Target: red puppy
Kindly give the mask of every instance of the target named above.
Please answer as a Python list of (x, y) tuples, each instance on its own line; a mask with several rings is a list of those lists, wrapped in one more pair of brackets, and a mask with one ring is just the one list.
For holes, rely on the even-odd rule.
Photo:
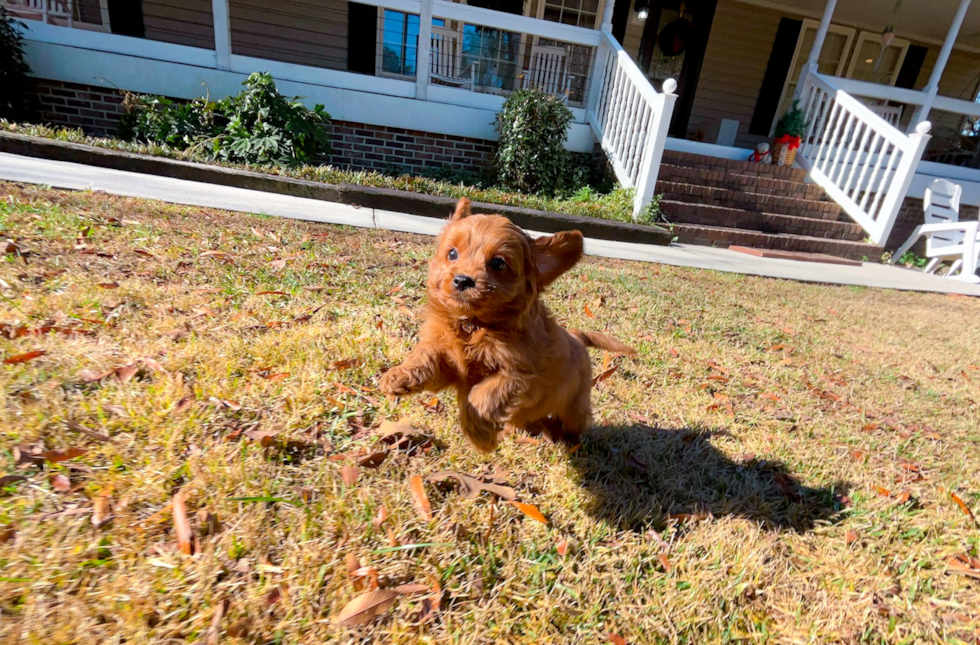
[(480, 452), (492, 452), (503, 429), (523, 428), (532, 433), (544, 432), (548, 437), (576, 442), (591, 422), (591, 364), (585, 347), (597, 347), (617, 352), (636, 353), (630, 348), (602, 334), (565, 330), (557, 324), (539, 296), (552, 282), (575, 265), (583, 254), (583, 237), (579, 231), (566, 231), (535, 240), (505, 217), (497, 215), (471, 215), (469, 199), (462, 198), (446, 228), (437, 239), (437, 252), (430, 262), (428, 278), (428, 303), (419, 343), (402, 363), (386, 372), (379, 383), (382, 393), (399, 396), (424, 390), (437, 392), (451, 386), (456, 388), (462, 428), (469, 442)]

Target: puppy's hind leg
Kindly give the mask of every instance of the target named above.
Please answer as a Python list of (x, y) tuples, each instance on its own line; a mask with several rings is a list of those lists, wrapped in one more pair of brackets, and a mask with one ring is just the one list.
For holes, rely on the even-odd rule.
[(499, 437), (502, 427), (497, 423), (481, 416), (468, 400), (469, 392), (459, 389), (457, 397), (460, 415), (460, 422), (463, 433), (470, 444), (478, 451), (485, 454), (493, 451), (499, 443)]
[(592, 422), (590, 393), (591, 383), (587, 380), (584, 385), (569, 403), (565, 410), (558, 415), (558, 421), (560, 421), (560, 436), (555, 437), (556, 441), (560, 440), (572, 445), (580, 443), (581, 437), (589, 428)]

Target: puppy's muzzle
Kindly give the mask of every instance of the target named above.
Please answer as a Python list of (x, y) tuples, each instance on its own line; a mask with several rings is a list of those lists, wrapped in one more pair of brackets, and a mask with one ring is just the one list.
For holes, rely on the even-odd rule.
[(460, 292), (463, 292), (476, 286), (475, 280), (469, 276), (463, 275), (456, 275), (453, 279), (453, 283), (456, 290)]

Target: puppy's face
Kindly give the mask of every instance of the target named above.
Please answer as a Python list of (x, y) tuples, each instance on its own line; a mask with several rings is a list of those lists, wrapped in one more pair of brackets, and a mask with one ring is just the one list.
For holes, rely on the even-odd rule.
[(456, 212), (437, 242), (437, 251), (430, 263), (428, 288), (431, 300), (453, 317), (460, 319), (477, 319), (484, 322), (505, 320), (526, 312), (542, 289), (577, 262), (582, 253), (582, 235), (576, 231), (568, 231), (534, 241), (507, 218), (496, 215), (471, 215), (469, 201), (464, 198), (458, 203)]

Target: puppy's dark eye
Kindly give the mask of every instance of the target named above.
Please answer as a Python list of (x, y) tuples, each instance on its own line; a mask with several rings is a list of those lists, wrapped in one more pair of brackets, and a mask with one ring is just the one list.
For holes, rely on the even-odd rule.
[(496, 257), (491, 260), (490, 264), (491, 268), (497, 271), (502, 271), (506, 269), (507, 265), (504, 259), (500, 257)]
[(449, 250), (448, 257), (449, 261), (454, 261), (458, 259), (458, 254), (457, 249), (453, 248)]

